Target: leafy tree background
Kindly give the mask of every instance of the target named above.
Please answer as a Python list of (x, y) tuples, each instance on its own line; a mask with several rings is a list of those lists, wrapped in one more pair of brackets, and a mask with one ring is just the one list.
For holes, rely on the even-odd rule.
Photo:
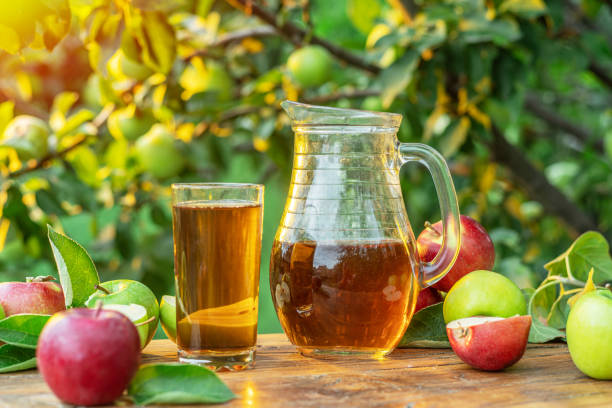
[[(612, 239), (612, 5), (611, 1), (473, 0), (412, 1), (408, 0), (286, 0), (282, 1), (216, 0), (27, 0), (2, 3), (0, 11), (0, 134), (4, 133), (0, 155), (0, 280), (21, 280), (28, 276), (56, 273), (46, 235), (48, 223), (82, 243), (96, 262), (102, 280), (124, 278), (141, 280), (159, 296), (174, 292), (170, 200), (171, 182), (258, 182), (266, 185), (260, 296), (260, 333), (281, 331), (268, 294), (268, 269), (271, 244), (282, 213), (291, 171), (292, 133), (278, 103), (286, 98), (324, 105), (392, 111), (404, 114), (399, 140), (429, 143), (444, 153), (453, 174), (462, 213), (475, 217), (489, 230), (498, 251), (496, 268), (524, 288), (535, 287), (545, 275), (543, 264), (562, 252), (579, 233), (593, 228)], [(424, 169), (407, 165), (402, 171), (403, 194), (416, 235), (425, 221), (440, 218), (433, 184)], [(321, 44), (334, 58), (329, 80), (320, 86), (300, 88), (285, 66), (291, 52), (307, 44)], [(34, 115), (49, 124), (48, 151), (40, 153), (32, 143), (18, 146), (4, 130), (14, 115)], [(155, 122), (158, 130), (170, 134), (179, 152), (174, 171), (160, 147), (142, 137)], [(158, 165), (144, 163), (137, 145), (144, 144)]]

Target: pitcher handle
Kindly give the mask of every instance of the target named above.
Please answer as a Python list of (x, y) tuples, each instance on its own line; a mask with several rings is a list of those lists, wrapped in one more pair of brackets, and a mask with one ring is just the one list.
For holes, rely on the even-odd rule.
[(431, 262), (421, 262), (423, 273), (421, 280), (421, 287), (426, 287), (435, 283), (444, 277), (454, 264), (460, 249), (460, 218), (458, 204), (455, 190), (451, 175), (445, 160), (439, 152), (426, 144), (414, 143), (399, 143), (399, 154), (402, 165), (410, 161), (416, 161), (422, 164), (428, 169), (432, 176), (439, 200), (442, 219), (443, 231), (442, 244), (439, 252)]

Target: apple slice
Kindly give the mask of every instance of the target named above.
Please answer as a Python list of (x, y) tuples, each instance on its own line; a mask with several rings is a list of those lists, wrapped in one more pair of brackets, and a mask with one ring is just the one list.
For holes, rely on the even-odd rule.
[(517, 315), (509, 318), (476, 316), (455, 320), (447, 324), (447, 333), (452, 349), (462, 361), (476, 368), (488, 371), (497, 371), (508, 367), (519, 361), (525, 350), (531, 325), (531, 315), (521, 316)]

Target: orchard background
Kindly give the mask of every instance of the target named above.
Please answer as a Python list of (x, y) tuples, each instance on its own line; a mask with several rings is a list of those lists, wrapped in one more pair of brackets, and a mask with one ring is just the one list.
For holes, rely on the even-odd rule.
[[(56, 274), (46, 232), (48, 223), (84, 245), (97, 265), (102, 281), (119, 278), (141, 280), (159, 296), (173, 292), (173, 271), (170, 188), (171, 182), (253, 182), (266, 184), (260, 296), (259, 332), (281, 332), (271, 301), (268, 280), (269, 253), (288, 189), (292, 157), (292, 131), (278, 103), (286, 99), (326, 105), (398, 112), (405, 116), (399, 134), (400, 141), (429, 143), (443, 153), (451, 166), (462, 213), (476, 218), (489, 230), (497, 250), (496, 270), (508, 276), (522, 288), (536, 287), (547, 274), (542, 265), (563, 251), (583, 231), (596, 229), (612, 240), (612, 2), (593, 0), (548, 1), (536, 0), (286, 0), (282, 1), (218, 0), (20, 0), (0, 4), (0, 183), (0, 280), (22, 280), (27, 276)], [(427, 172), (417, 166), (403, 166), (402, 175), (404, 198), (416, 235), (426, 220), (437, 221), (439, 213), (434, 187)], [(14, 137), (15, 129), (5, 129), (14, 116), (27, 114), (44, 121), (28, 120), (29, 137)], [(310, 43), (326, 49), (288, 63), (289, 55)]]

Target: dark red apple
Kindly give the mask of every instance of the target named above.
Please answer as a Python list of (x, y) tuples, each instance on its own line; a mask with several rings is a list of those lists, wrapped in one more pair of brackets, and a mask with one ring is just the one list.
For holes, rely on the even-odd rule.
[(424, 308), (440, 302), (442, 301), (442, 297), (437, 290), (430, 287), (423, 289), (419, 292), (415, 308), (415, 313)]
[[(450, 290), (454, 283), (468, 273), (477, 270), (492, 270), (495, 262), (495, 252), (492, 240), (482, 225), (475, 220), (468, 216), (461, 215), (461, 241), (459, 254), (454, 264), (451, 269), (442, 279), (431, 287), (446, 292)], [(420, 258), (426, 262), (432, 261), (440, 249), (442, 242), (442, 225), (440, 221), (435, 224), (429, 225), (422, 231), (417, 240), (417, 245)]]
[(65, 309), (65, 298), (61, 286), (57, 283), (52, 281), (54, 277), (38, 277), (29, 279), (25, 282), (8, 282), (0, 283), (0, 304), (6, 316), (25, 313), (36, 314), (52, 314)]
[(453, 350), (461, 360), (475, 368), (488, 371), (498, 371), (508, 367), (520, 360), (525, 350), (531, 325), (531, 316), (525, 315), (506, 318), (494, 317), (470, 317), (453, 321), (447, 324), (447, 333), (449, 341)]
[(140, 338), (137, 330), (133, 323), (121, 313), (113, 310), (80, 308), (63, 311), (53, 316), (45, 326), (40, 336), (37, 349), (38, 368), (50, 388), (61, 401), (76, 405), (95, 405), (110, 404), (121, 395), (138, 369), (140, 358)]

